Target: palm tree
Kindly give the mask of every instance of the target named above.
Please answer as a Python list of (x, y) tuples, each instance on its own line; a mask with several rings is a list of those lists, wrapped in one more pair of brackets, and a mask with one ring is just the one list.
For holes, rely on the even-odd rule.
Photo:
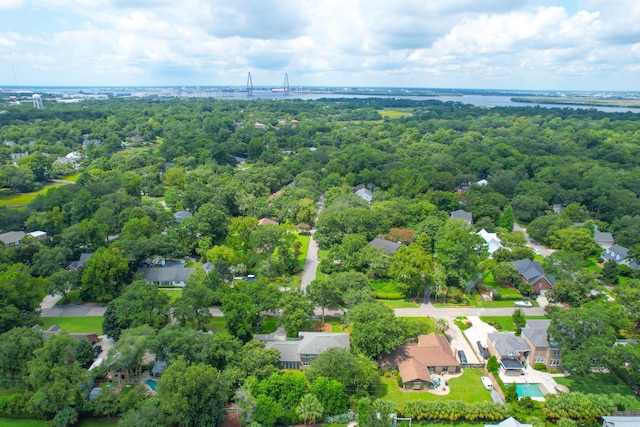
[(448, 329), (449, 325), (448, 321), (446, 319), (442, 318), (438, 318), (436, 321), (435, 326), (436, 331), (443, 333)]
[(315, 395), (308, 393), (301, 398), (299, 406), (297, 407), (295, 411), (299, 418), (303, 421), (305, 425), (314, 423), (322, 417), (324, 409), (321, 404)]

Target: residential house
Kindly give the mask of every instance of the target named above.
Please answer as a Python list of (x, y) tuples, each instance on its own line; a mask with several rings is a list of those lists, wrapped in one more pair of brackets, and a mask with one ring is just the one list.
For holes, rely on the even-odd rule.
[(265, 124), (261, 123), (256, 121), (254, 124), (254, 127), (257, 129), (263, 129), (265, 128)]
[(602, 427), (635, 427), (640, 426), (640, 416), (602, 416), (603, 422)]
[(445, 335), (431, 333), (427, 335), (419, 335), (417, 345), (404, 345), (399, 347), (390, 354), (382, 358), (380, 362), (380, 369), (389, 371), (397, 369), (403, 382), (403, 388), (417, 390), (433, 387), (432, 373), (456, 373), (460, 372), (460, 366)]
[(142, 268), (138, 269), (138, 273), (142, 274), (143, 279), (150, 283), (162, 286), (167, 286), (184, 287), (190, 276), (197, 268), (188, 268), (182, 263), (179, 264), (173, 263), (172, 263), (157, 267), (149, 266), (144, 263)]
[(611, 232), (601, 232), (596, 225), (594, 228), (594, 240), (597, 245), (602, 248), (605, 249), (611, 248), (614, 244), (614, 239)]
[(215, 269), (215, 265), (213, 263), (209, 262), (206, 263), (202, 265), (202, 269), (207, 273), (208, 273), (214, 269)]
[(4, 245), (8, 247), (15, 246), (19, 246), (24, 238), (28, 236), (33, 239), (37, 241), (41, 240), (47, 237), (47, 233), (43, 231), (35, 231), (27, 233), (20, 231), (11, 231), (4, 233), (0, 234), (0, 242), (4, 243)]
[(258, 221), (258, 225), (278, 225), (280, 224), (276, 221), (272, 219), (268, 218), (263, 218)]
[(193, 217), (193, 214), (191, 212), (182, 210), (184, 211), (175, 212), (173, 215), (175, 219), (178, 223), (181, 223), (184, 219), (188, 218)]
[(618, 264), (623, 264), (628, 266), (633, 269), (640, 269), (640, 265), (634, 261), (628, 258), (628, 249), (624, 247), (618, 245), (614, 245), (602, 251), (601, 256), (605, 262), (612, 261), (616, 262)]
[(532, 424), (527, 424), (521, 423), (516, 419), (512, 417), (510, 417), (497, 424), (485, 424), (485, 427), (533, 427)]
[[(89, 344), (94, 345), (98, 343), (98, 337), (97, 333), (70, 333), (69, 335), (70, 337), (80, 341), (87, 341)], [(60, 325), (52, 325), (49, 329), (45, 330), (40, 325), (36, 325), (32, 328), (42, 332), (45, 342), (50, 336), (58, 334), (61, 330)]]
[(558, 215), (562, 213), (564, 209), (564, 205), (556, 203), (554, 204), (552, 204), (552, 210), (555, 214), (559, 214)]
[(67, 270), (79, 270), (83, 269), (86, 265), (87, 260), (91, 258), (93, 255), (93, 253), (82, 253), (79, 260), (77, 261), (72, 261), (64, 268)]
[(486, 186), (488, 185), (488, 181), (486, 179), (482, 179), (478, 181), (477, 180), (476, 185), (481, 186)]
[(371, 203), (373, 199), (373, 195), (372, 191), (366, 188), (363, 188), (356, 191), (355, 192), (356, 196), (357, 195), (368, 203)]
[(547, 291), (552, 288), (555, 283), (555, 277), (550, 275), (545, 275), (541, 265), (539, 262), (535, 262), (528, 259), (520, 259), (522, 260), (513, 261), (512, 263), (516, 268), (521, 279), (532, 286), (535, 293), (538, 294), (543, 294)]
[(496, 356), (500, 363), (501, 368), (504, 374), (509, 375), (523, 375), (528, 362), (529, 355), (531, 352), (529, 345), (520, 337), (508, 332), (496, 332), (488, 334), (487, 345), (490, 353)]
[(85, 139), (82, 144), (82, 150), (87, 149), (91, 146), (101, 146), (102, 144), (102, 140), (96, 139)]
[(10, 154), (11, 160), (15, 161), (23, 158), (29, 155), (29, 153), (27, 152), (21, 152), (19, 153), (12, 153)]
[(544, 364), (548, 370), (553, 369), (558, 369), (561, 362), (560, 351), (555, 342), (548, 336), (548, 328), (551, 320), (545, 319), (533, 320), (531, 319), (526, 321), (526, 326), (522, 330), (521, 335), (525, 342), (529, 345), (530, 351), (528, 363), (532, 366), (535, 364)]
[(390, 255), (396, 252), (402, 245), (401, 243), (392, 241), (382, 238), (374, 238), (369, 244), (375, 248), (383, 251)]
[(467, 212), (461, 209), (451, 212), (450, 217), (451, 219), (455, 219), (459, 218), (465, 220), (468, 224), (472, 224), (473, 222), (472, 214), (471, 212)]
[(321, 332), (301, 332), (296, 340), (286, 339), (286, 332), (280, 327), (276, 332), (272, 334), (258, 335), (255, 338), (265, 343), (266, 348), (276, 348), (280, 353), (280, 361), (283, 369), (299, 369), (308, 367), (312, 361), (329, 349), (337, 347), (348, 349), (350, 348), (349, 333)]
[(112, 357), (114, 358), (109, 357), (108, 362), (110, 363), (109, 368), (109, 372), (107, 378), (114, 382), (122, 382), (129, 379), (133, 376), (134, 372), (134, 365), (133, 360), (120, 360), (123, 358), (122, 353), (118, 352)]
[(489, 255), (490, 259), (494, 252), (500, 249), (504, 248), (500, 241), (496, 233), (490, 233), (483, 229), (476, 233), (485, 240)]
[(154, 365), (151, 371), (151, 376), (155, 377), (159, 377), (163, 374), (166, 369), (168, 365), (166, 361), (158, 360), (157, 360)]
[(22, 240), (26, 235), (26, 233), (22, 231), (11, 231), (4, 233), (0, 234), (0, 240), (4, 245), (8, 247), (15, 246), (19, 246)]

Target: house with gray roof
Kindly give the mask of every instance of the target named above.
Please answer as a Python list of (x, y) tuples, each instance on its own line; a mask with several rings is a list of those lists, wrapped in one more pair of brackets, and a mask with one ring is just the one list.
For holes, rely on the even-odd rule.
[(15, 246), (19, 246), (22, 240), (26, 235), (26, 233), (22, 231), (11, 231), (4, 233), (0, 234), (0, 240), (4, 245), (8, 247)]
[(516, 268), (521, 279), (532, 286), (535, 293), (538, 294), (543, 294), (547, 291), (552, 288), (555, 283), (555, 277), (550, 275), (545, 275), (542, 266), (539, 262), (535, 262), (527, 258), (511, 262)]
[(374, 238), (369, 244), (375, 248), (383, 251), (390, 255), (394, 253), (400, 248), (402, 244), (398, 242), (391, 241), (383, 238)]
[(184, 264), (173, 264), (159, 267), (141, 267), (138, 271), (147, 282), (161, 286), (169, 286), (184, 287), (190, 276), (196, 269), (185, 267)]
[(368, 203), (371, 203), (373, 199), (373, 192), (366, 188), (363, 188), (356, 191), (355, 192), (356, 196), (357, 195)]
[(473, 222), (472, 214), (471, 212), (467, 212), (461, 209), (451, 212), (450, 217), (450, 219), (461, 219), (465, 220), (468, 224), (472, 224)]
[(283, 369), (298, 369), (308, 367), (313, 360), (331, 348), (338, 347), (348, 349), (350, 348), (349, 333), (321, 332), (301, 332), (296, 340), (286, 339), (286, 333), (282, 328), (278, 328), (275, 334), (261, 335), (255, 337), (265, 343), (266, 348), (276, 348), (280, 353), (280, 360)]
[(487, 345), (490, 353), (496, 356), (500, 363), (501, 368), (506, 375), (523, 375), (528, 362), (529, 355), (531, 351), (529, 345), (520, 337), (508, 332), (496, 332), (488, 334)]
[(528, 319), (525, 328), (522, 329), (521, 336), (528, 345), (531, 350), (528, 363), (532, 366), (535, 364), (544, 364), (548, 370), (553, 369), (559, 369), (561, 361), (560, 351), (555, 341), (548, 336), (548, 328), (550, 324), (550, 320), (546, 319)]
[(175, 219), (178, 223), (181, 223), (184, 219), (192, 217), (193, 215), (191, 212), (182, 210), (184, 211), (175, 212), (173, 215)]
[(93, 253), (82, 253), (78, 261), (73, 261), (69, 262), (65, 268), (67, 270), (79, 270), (83, 269), (86, 265), (87, 260), (89, 260), (93, 255)]
[(614, 239), (611, 232), (601, 232), (596, 225), (594, 228), (594, 240), (596, 244), (600, 247), (604, 249), (611, 248), (614, 244)]
[(614, 245), (602, 251), (601, 256), (605, 262), (612, 261), (616, 262), (618, 264), (624, 264), (628, 266), (633, 269), (640, 269), (640, 265), (633, 261), (628, 258), (628, 249), (624, 247), (618, 245)]

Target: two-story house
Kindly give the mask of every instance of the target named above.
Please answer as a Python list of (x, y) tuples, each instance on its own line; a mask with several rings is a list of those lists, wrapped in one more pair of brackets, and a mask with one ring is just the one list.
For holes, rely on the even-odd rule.
[(301, 332), (297, 339), (286, 339), (286, 333), (280, 329), (273, 334), (255, 336), (257, 339), (264, 342), (266, 348), (275, 348), (281, 353), (280, 361), (283, 369), (297, 369), (309, 367), (311, 362), (330, 348), (338, 347), (348, 349), (350, 348), (349, 333), (319, 332)]
[(546, 319), (531, 319), (526, 321), (526, 326), (522, 329), (521, 336), (528, 345), (531, 350), (529, 356), (529, 365), (544, 364), (547, 369), (559, 369), (561, 362), (560, 351), (555, 342), (548, 336), (548, 328), (550, 324), (550, 320)]

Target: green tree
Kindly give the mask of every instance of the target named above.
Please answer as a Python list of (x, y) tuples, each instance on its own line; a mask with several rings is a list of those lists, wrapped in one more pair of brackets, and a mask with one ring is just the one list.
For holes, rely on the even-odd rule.
[(16, 263), (9, 266), (0, 273), (0, 332), (5, 332), (15, 327), (32, 325), (39, 314), (39, 310), (40, 303), (45, 294), (45, 290), (47, 286), (44, 279), (36, 278), (32, 277), (28, 267), (20, 263)]
[(306, 372), (307, 377), (313, 384), (320, 376), (330, 380), (334, 380), (344, 385), (345, 391), (349, 394), (354, 394), (360, 392), (371, 392), (379, 383), (379, 376), (377, 370), (377, 364), (367, 357), (361, 354), (357, 355), (351, 353), (348, 349), (340, 348), (331, 348), (311, 362), (311, 366)]
[(151, 398), (144, 400), (137, 408), (127, 411), (120, 420), (118, 425), (121, 427), (170, 427), (172, 424), (169, 419), (169, 418), (161, 408), (159, 399), (156, 397), (151, 397)]
[(406, 337), (406, 329), (404, 324), (400, 319), (396, 318), (392, 309), (379, 302), (367, 303), (356, 306), (349, 311), (345, 318), (346, 322), (351, 328), (351, 341), (353, 348), (367, 356), (373, 358), (385, 355), (391, 353), (395, 348), (403, 343)]
[(345, 392), (345, 388), (343, 384), (335, 380), (331, 380), (324, 377), (317, 377), (311, 385), (310, 392), (316, 396), (324, 409), (324, 413), (330, 415), (335, 415), (345, 413), (347, 410), (347, 396)]
[(325, 317), (325, 308), (335, 309), (338, 308), (342, 305), (342, 300), (338, 288), (334, 282), (328, 279), (319, 278), (310, 283), (306, 290), (309, 297), (314, 304), (322, 309), (322, 323), (324, 323)]
[(523, 311), (522, 308), (517, 308), (513, 311), (512, 316), (512, 320), (514, 324), (516, 327), (516, 335), (519, 335), (526, 324), (526, 319)]
[(431, 257), (419, 244), (410, 244), (412, 245), (400, 247), (392, 256), (388, 274), (392, 277), (404, 284), (410, 295), (415, 296), (420, 296), (429, 280), (430, 273), (433, 269), (433, 262)]
[(34, 356), (35, 351), (43, 346), (43, 336), (41, 332), (32, 328), (24, 327), (16, 327), (0, 335), (0, 387), (6, 389), (24, 384), (24, 380), (27, 374), (27, 364)]
[(262, 320), (260, 316), (260, 309), (254, 304), (251, 296), (238, 289), (234, 288), (222, 297), (222, 310), (225, 315), (225, 322), (228, 332), (243, 342), (247, 342), (252, 339), (254, 334), (259, 332), (262, 326)]
[(52, 416), (68, 409), (80, 393), (80, 387), (87, 381), (86, 372), (77, 361), (70, 362), (73, 350), (77, 342), (67, 334), (63, 332), (52, 336), (45, 342), (44, 346), (34, 351), (34, 358), (27, 363), (28, 370), (27, 383), (36, 391), (28, 404), (35, 411), (39, 411)]
[(154, 327), (160, 327), (167, 323), (169, 319), (170, 305), (170, 297), (165, 293), (160, 292), (157, 286), (149, 283), (144, 280), (136, 280), (124, 290), (121, 296), (113, 300), (117, 321), (122, 329), (139, 326), (145, 324)]
[(240, 371), (239, 375), (239, 379), (243, 380), (250, 376), (254, 376), (259, 380), (263, 380), (275, 373), (279, 372), (280, 358), (280, 352), (274, 348), (266, 348), (264, 342), (252, 340), (245, 344), (237, 353), (237, 357), (231, 366)]
[(240, 411), (239, 415), (240, 421), (240, 426), (244, 427), (252, 422), (253, 413), (257, 404), (256, 400), (253, 396), (249, 387), (242, 387), (235, 391), (234, 398), (236, 404)]
[(180, 297), (175, 300), (173, 305), (174, 309), (173, 313), (183, 326), (188, 322), (193, 322), (197, 325), (198, 329), (202, 330), (206, 322), (212, 317), (209, 308), (212, 304), (214, 297), (213, 291), (203, 284), (195, 284), (191, 280), (186, 284)]
[(445, 269), (447, 276), (447, 283), (462, 287), (471, 279), (475, 279), (478, 271), (477, 267), (479, 262), (488, 256), (486, 247), (482, 238), (473, 232), (472, 226), (463, 221), (458, 219), (448, 220), (445, 224), (437, 233), (435, 247), (435, 253), (437, 253), (437, 262)]
[(443, 333), (448, 329), (449, 325), (448, 321), (444, 318), (438, 318), (435, 323), (435, 328), (437, 332)]
[(603, 268), (600, 273), (600, 278), (604, 284), (613, 286), (619, 284), (619, 273), (618, 264), (612, 260), (605, 263)]
[(224, 404), (227, 399), (227, 386), (218, 370), (210, 365), (202, 364), (196, 364), (190, 365), (182, 359), (176, 359), (168, 366), (160, 380), (158, 386), (160, 405), (170, 416), (174, 420), (181, 425), (189, 427), (202, 427), (218, 425), (224, 417)]
[(324, 410), (321, 403), (318, 399), (314, 394), (308, 393), (301, 398), (299, 406), (296, 409), (296, 413), (301, 420), (307, 425), (307, 423), (312, 424), (322, 417)]
[(298, 332), (302, 330), (306, 321), (312, 316), (314, 307), (313, 305), (307, 296), (298, 291), (290, 291), (283, 294), (281, 305), (282, 305), (282, 313), (279, 320), (281, 325), (285, 328), (289, 337), (298, 337)]
[(74, 358), (80, 365), (84, 367), (88, 367), (92, 363), (94, 359), (94, 352), (93, 348), (89, 342), (85, 340), (80, 340), (77, 344), (74, 353)]
[(594, 252), (595, 246), (592, 234), (585, 227), (568, 227), (557, 231), (549, 238), (552, 247), (568, 252), (575, 252), (586, 258)]
[(108, 302), (119, 296), (129, 276), (129, 266), (127, 260), (121, 250), (117, 248), (99, 248), (87, 262), (82, 275), (81, 298), (85, 301)]
[(511, 205), (508, 205), (500, 216), (498, 222), (498, 226), (507, 230), (512, 230), (514, 226), (515, 222), (515, 217)]
[(574, 279), (564, 279), (558, 280), (547, 294), (548, 299), (553, 302), (570, 304), (571, 306), (578, 307), (582, 306), (590, 301), (594, 301), (603, 300), (606, 295), (600, 284), (596, 280), (597, 274), (588, 270), (584, 270), (574, 275)]
[(514, 403), (518, 401), (518, 396), (516, 388), (516, 383), (510, 383), (505, 389), (504, 391), (505, 395), (505, 402), (508, 403)]
[(253, 420), (264, 427), (271, 427), (275, 426), (277, 421), (283, 414), (282, 406), (274, 399), (270, 396), (261, 394), (256, 397), (256, 406), (253, 415)]

